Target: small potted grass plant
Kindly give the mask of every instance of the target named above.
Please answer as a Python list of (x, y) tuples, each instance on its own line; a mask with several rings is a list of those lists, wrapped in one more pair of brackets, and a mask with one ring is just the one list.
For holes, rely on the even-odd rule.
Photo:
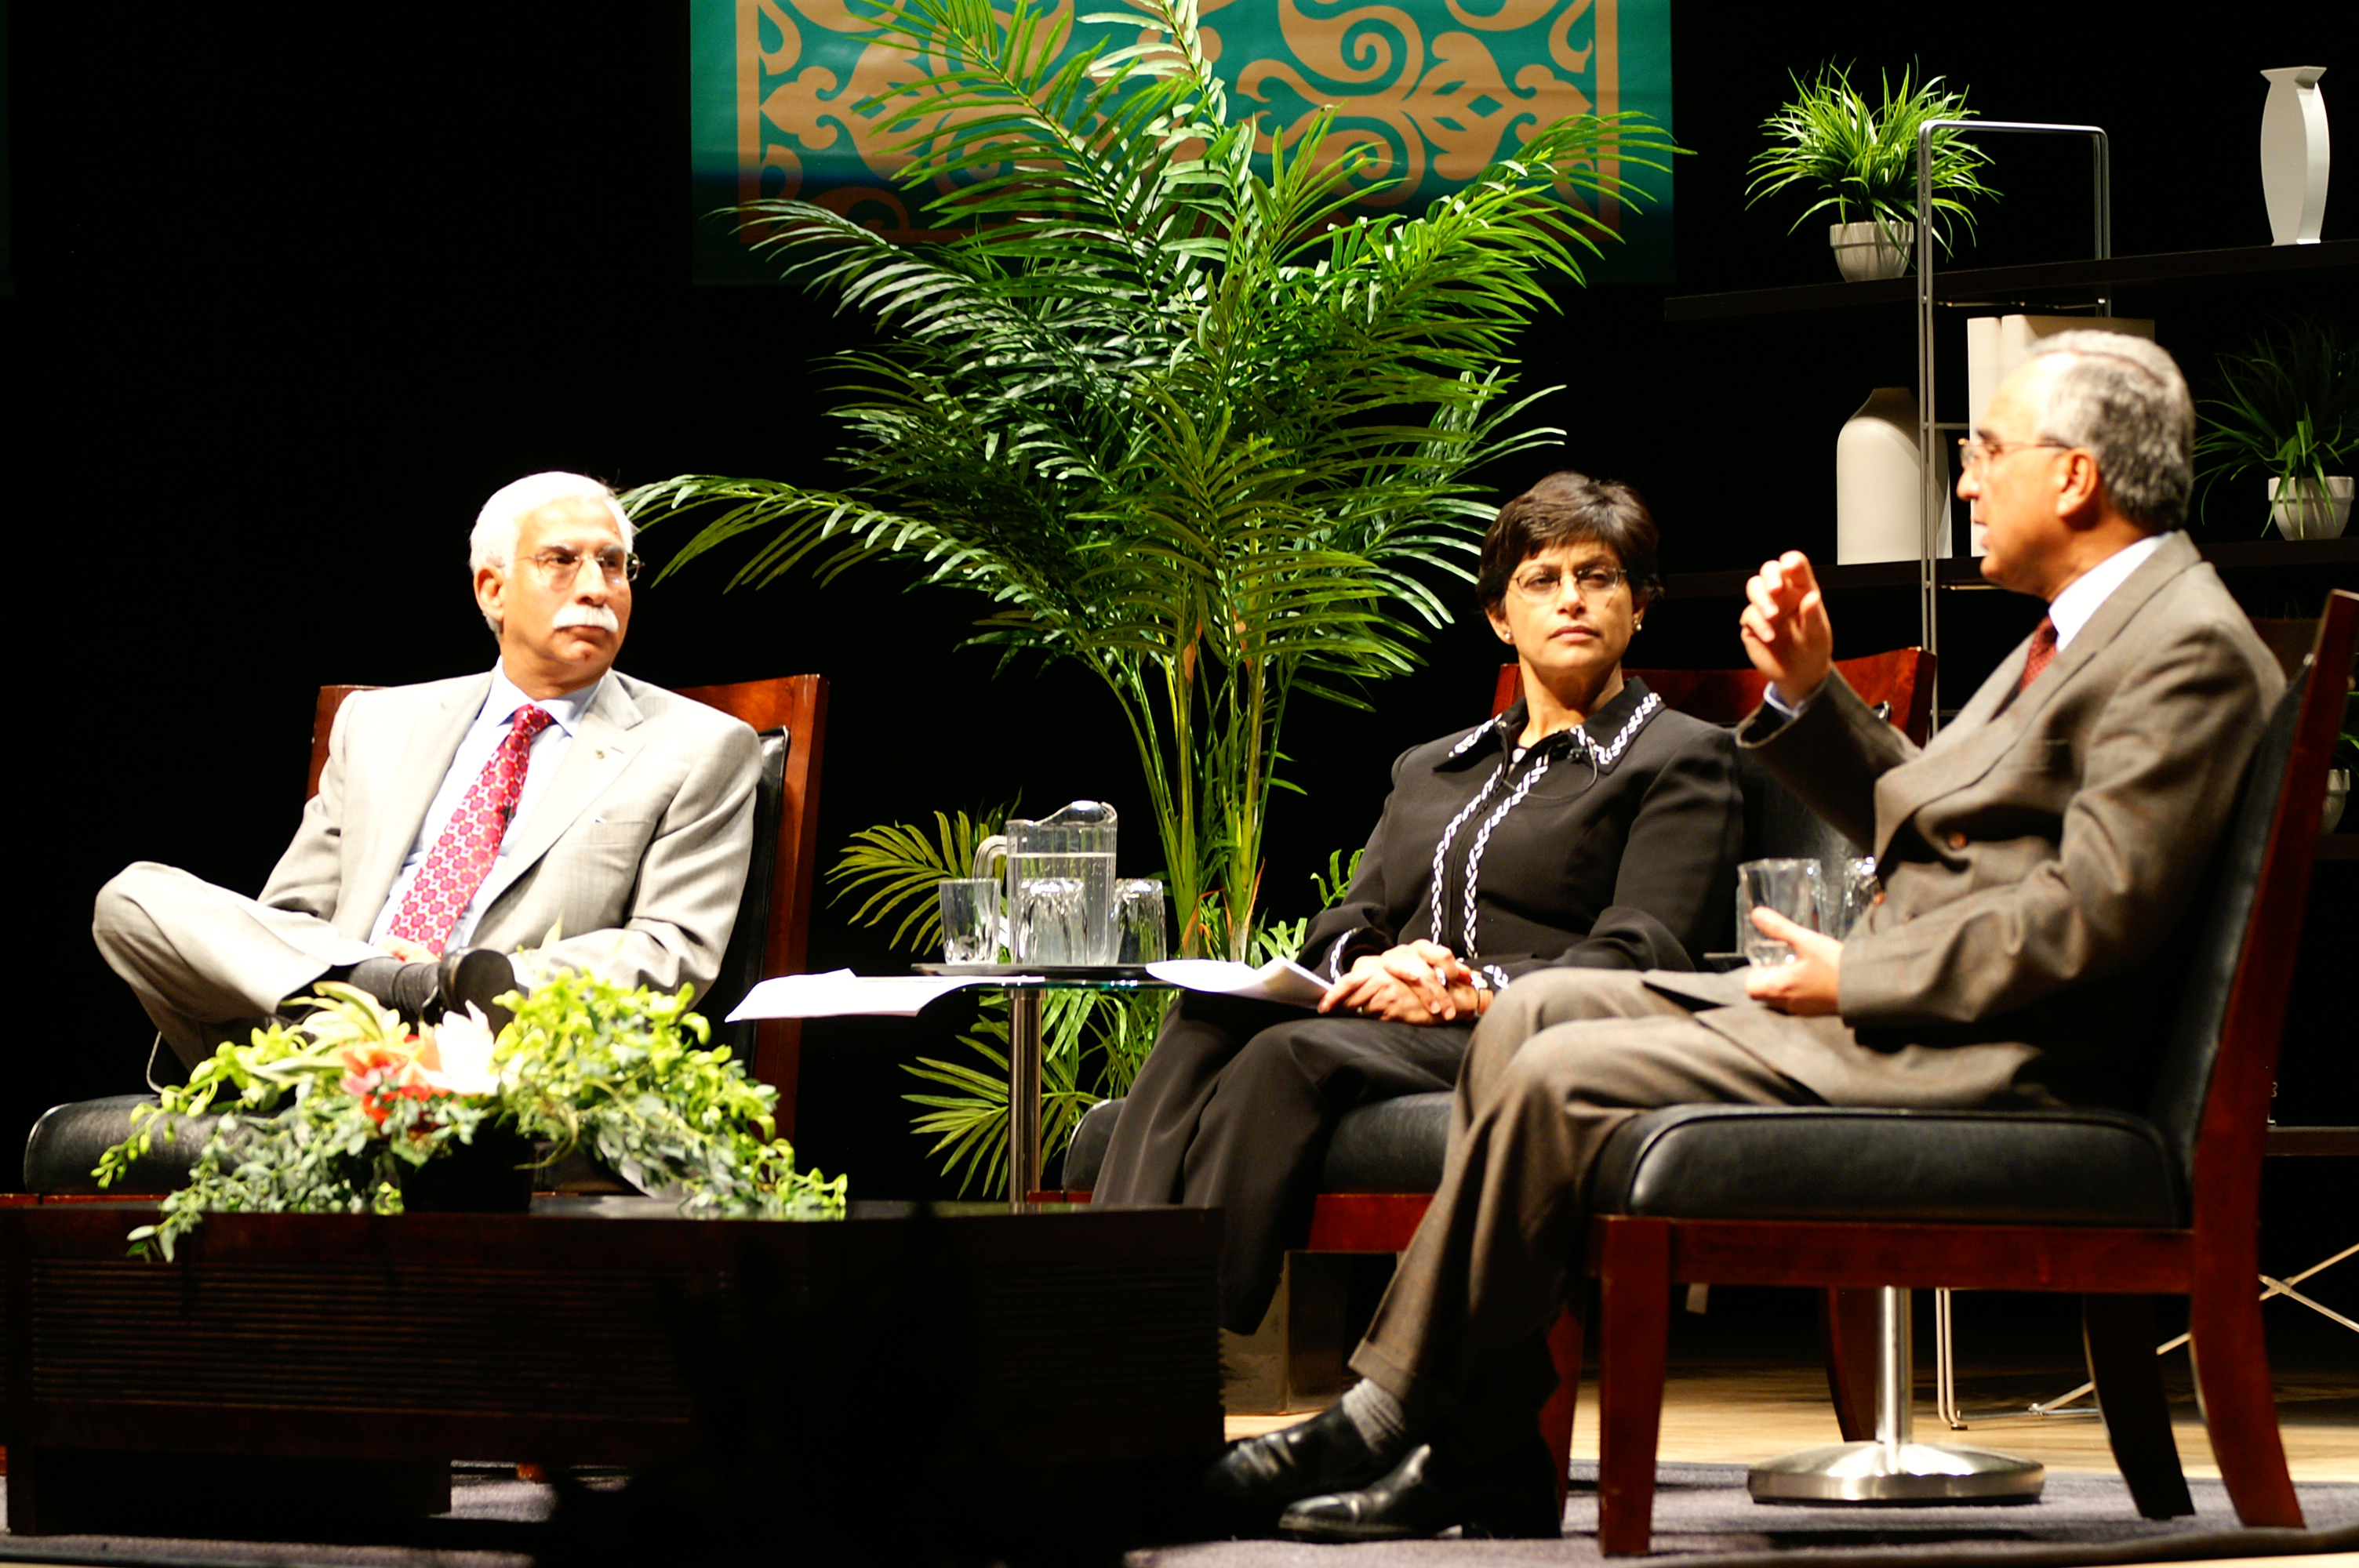
[(2359, 458), (2359, 342), (2330, 318), (2310, 316), (2276, 322), (2238, 350), (2215, 355), (2221, 395), (2203, 399), (2195, 453), (2204, 477), (2206, 514), (2213, 487), (2222, 480), (2256, 475), (2266, 479), (2272, 524), (2288, 539), (2332, 538), (2345, 531), (2352, 505), (2354, 458)]
[(1989, 156), (1953, 128), (1934, 132), (1930, 151), (1931, 211), (1917, 212), (1917, 146), (1920, 129), (1930, 121), (1973, 117), (1963, 90), (1945, 90), (1940, 76), (1916, 82), (1913, 66), (1895, 83), (1879, 72), (1879, 103), (1873, 106), (1849, 79), (1848, 68), (1826, 64), (1809, 83), (1790, 75), (1796, 96), (1762, 123), (1772, 143), (1752, 160), (1747, 206), (1798, 185), (1820, 197), (1795, 220), (1794, 230), (1816, 213), (1831, 211), (1830, 241), (1839, 269), (1847, 281), (1898, 276), (1907, 272), (1919, 219), (1930, 224), (1935, 241), (1948, 253), (1951, 219), (1972, 232), (1974, 218), (1966, 201), (1997, 197), (1981, 178)]

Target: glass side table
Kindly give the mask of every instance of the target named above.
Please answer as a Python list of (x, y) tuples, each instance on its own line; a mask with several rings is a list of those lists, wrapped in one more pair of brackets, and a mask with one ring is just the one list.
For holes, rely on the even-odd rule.
[(1008, 1198), (1019, 1203), (1039, 1188), (1042, 1177), (1041, 1112), (1043, 1084), (1041, 997), (1051, 990), (1136, 991), (1179, 989), (1150, 975), (1143, 966), (953, 965), (934, 963), (915, 965), (916, 972), (929, 976), (982, 979), (1006, 992), (1010, 1002)]

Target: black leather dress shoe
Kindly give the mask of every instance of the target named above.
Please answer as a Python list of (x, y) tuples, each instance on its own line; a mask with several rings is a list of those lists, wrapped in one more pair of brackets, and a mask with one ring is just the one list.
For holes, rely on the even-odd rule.
[(1205, 1497), (1234, 1529), (1266, 1530), (1288, 1505), (1304, 1498), (1364, 1486), (1385, 1475), (1399, 1458), (1399, 1453), (1373, 1453), (1339, 1405), (1306, 1422), (1234, 1444), (1206, 1474), (1201, 1484)]
[(460, 948), (441, 955), (437, 970), (437, 1002), (440, 1010), (462, 1012), (471, 1002), (482, 1011), (495, 1034), (514, 1018), (512, 1012), (494, 999), (518, 989), (512, 966), (506, 956), (492, 948)]
[(1288, 1508), (1278, 1521), (1281, 1533), (1299, 1539), (1326, 1541), (1352, 1541), (1432, 1537), (1458, 1526), (1465, 1536), (1507, 1539), (1554, 1539), (1561, 1533), (1561, 1515), (1546, 1446), (1536, 1444), (1506, 1460), (1474, 1467), (1457, 1464), (1428, 1444), (1417, 1447), (1391, 1472), (1362, 1489), (1309, 1498)]

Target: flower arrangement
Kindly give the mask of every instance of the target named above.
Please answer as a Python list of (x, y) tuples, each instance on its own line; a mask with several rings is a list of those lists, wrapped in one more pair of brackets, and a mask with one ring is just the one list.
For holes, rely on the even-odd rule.
[(402, 1212), (404, 1175), (492, 1136), (554, 1141), (550, 1162), (585, 1145), (634, 1186), (677, 1197), (682, 1214), (738, 1217), (841, 1211), (846, 1181), (797, 1170), (790, 1143), (775, 1136), (775, 1089), (752, 1080), (726, 1047), (706, 1049), (710, 1025), (690, 1008), (690, 989), (668, 996), (553, 965), (527, 995), (508, 998), (515, 1018), (495, 1035), (474, 1008), (416, 1030), (365, 993), (335, 982), (317, 986), (300, 1023), (256, 1029), (247, 1045), (224, 1044), (156, 1106), (136, 1112), (133, 1134), (103, 1153), (94, 1174), (108, 1186), (162, 1136), (177, 1137), (179, 1119), (221, 1111), (187, 1185), (165, 1197), (158, 1222), (130, 1232), (133, 1255), (167, 1258), (208, 1212)]

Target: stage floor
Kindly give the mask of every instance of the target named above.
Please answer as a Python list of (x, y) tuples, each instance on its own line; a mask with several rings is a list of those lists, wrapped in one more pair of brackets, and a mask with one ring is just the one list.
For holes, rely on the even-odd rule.
[[(1713, 1292), (1703, 1317), (1676, 1314), (1659, 1454), (1664, 1462), (1744, 1463), (1839, 1440), (1810, 1315), (1797, 1292)], [(2031, 1401), (2054, 1400), (2083, 1380), (2073, 1304), (2023, 1295), (1957, 1297), (1958, 1394), (1970, 1427), (1951, 1433), (1935, 1414), (1929, 1297), (1919, 1292), (1917, 1440), (1992, 1448), (2034, 1459), (2057, 1471), (2115, 1473), (2100, 1421), (2033, 1417), (2018, 1413)], [(2359, 1481), (2359, 1335), (2280, 1300), (2265, 1307), (2280, 1426), (2295, 1480)], [(2165, 1358), (2165, 1374), (2183, 1467), (2191, 1478), (2218, 1476), (2194, 1399), (2187, 1353), (2181, 1348)], [(1593, 1346), (1575, 1423), (1574, 1457), (1597, 1457)], [(1233, 1439), (1304, 1420), (1304, 1416), (1228, 1416), (1224, 1425)], [(2338, 1310), (2351, 1310), (2344, 1291)], [(2358, 1258), (2342, 1267), (2359, 1271)]]

